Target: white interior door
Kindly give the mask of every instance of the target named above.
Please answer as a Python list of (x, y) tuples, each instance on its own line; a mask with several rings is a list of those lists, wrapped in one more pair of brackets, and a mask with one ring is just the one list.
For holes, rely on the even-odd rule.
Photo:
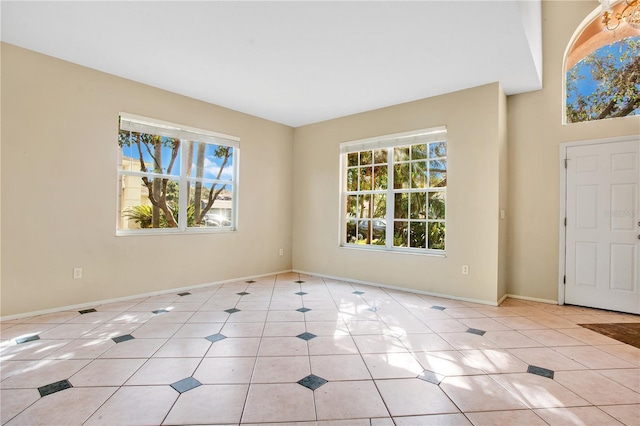
[(567, 147), (566, 192), (566, 271), (565, 303), (640, 314), (639, 257), (640, 236), (639, 211), (640, 140)]

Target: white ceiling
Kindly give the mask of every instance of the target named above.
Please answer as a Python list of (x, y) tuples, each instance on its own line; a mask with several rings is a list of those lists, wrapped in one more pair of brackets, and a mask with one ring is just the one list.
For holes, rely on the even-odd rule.
[(542, 67), (540, 0), (514, 1), (449, 1), (262, 2), (176, 1), (109, 1), (59, 2), (1, 1), (1, 39), (9, 43), (109, 73), (294, 127), (499, 81), (508, 95), (540, 89)]

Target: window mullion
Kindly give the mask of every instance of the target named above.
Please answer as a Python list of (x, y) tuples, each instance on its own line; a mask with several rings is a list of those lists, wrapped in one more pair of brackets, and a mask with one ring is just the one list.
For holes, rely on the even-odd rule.
[(387, 148), (387, 190), (386, 214), (385, 245), (387, 249), (393, 249), (394, 222), (394, 212), (395, 200), (393, 187), (394, 183), (393, 148)]
[(189, 142), (185, 140), (181, 140), (180, 148), (181, 165), (179, 182), (178, 223), (179, 229), (183, 231), (187, 229), (188, 219), (188, 207), (187, 203), (188, 201), (187, 178), (186, 173), (188, 160), (184, 154), (184, 144)]

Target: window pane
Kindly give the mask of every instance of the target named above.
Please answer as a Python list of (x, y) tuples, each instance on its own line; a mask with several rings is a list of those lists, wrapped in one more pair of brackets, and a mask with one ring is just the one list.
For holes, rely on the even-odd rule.
[(372, 244), (377, 245), (386, 245), (386, 225), (385, 221), (379, 220), (372, 220)]
[(370, 165), (372, 162), (372, 152), (370, 151), (363, 151), (361, 152), (360, 153), (360, 165)]
[(428, 222), (428, 246), (430, 249), (445, 250), (445, 224), (441, 222)]
[(187, 227), (230, 227), (232, 224), (231, 220), (232, 216), (232, 187), (228, 184), (223, 185), (219, 184), (205, 183), (189, 180), (188, 185), (189, 192), (188, 199), (187, 222)]
[(425, 219), (426, 217), (427, 193), (410, 193), (410, 219)]
[(387, 171), (388, 169), (386, 165), (384, 166), (378, 166), (374, 167), (374, 180), (375, 178), (374, 189), (377, 190), (386, 190), (388, 183), (388, 175)]
[(358, 236), (357, 243), (360, 244), (369, 244), (370, 241), (369, 238), (370, 233), (369, 232), (370, 221), (359, 221), (358, 224)]
[(356, 152), (352, 153), (347, 154), (347, 160), (348, 166), (357, 166), (358, 164), (358, 153)]
[(429, 162), (430, 173), (429, 178), (429, 187), (446, 187), (446, 160), (434, 160)]
[(429, 193), (429, 197), (428, 219), (445, 219), (445, 200), (446, 194), (443, 192), (434, 192)]
[(413, 145), (411, 148), (411, 158), (412, 160), (423, 159), (427, 158), (427, 145), (425, 144), (420, 144), (418, 145)]
[(180, 176), (180, 141), (176, 139), (143, 133), (123, 131), (119, 131), (119, 144), (122, 154), (122, 159), (121, 170), (140, 172), (147, 172), (171, 175), (176, 176)]
[(410, 175), (409, 173), (410, 167), (409, 163), (405, 163), (401, 164), (394, 165), (394, 189), (404, 189), (409, 188), (409, 183)]
[(419, 248), (426, 248), (426, 222), (413, 222), (413, 220), (410, 224), (410, 247)]
[(371, 216), (371, 195), (360, 195), (358, 198), (359, 204), (359, 208), (358, 217), (363, 218), (370, 218)]
[(372, 167), (362, 167), (360, 170), (360, 191), (362, 191), (371, 190), (372, 184), (372, 174), (373, 170)]
[(393, 245), (396, 247), (408, 247), (408, 222), (402, 221), (394, 221), (394, 241)]
[(397, 218), (403, 219), (408, 217), (409, 197), (409, 193), (396, 193), (395, 196), (394, 213), (394, 217)]
[[(120, 181), (120, 210), (119, 230), (155, 228), (173, 228), (177, 227), (179, 191), (179, 185), (178, 181), (167, 179), (142, 178), (135, 176), (121, 176)], [(156, 201), (159, 207), (152, 206), (151, 199)]]
[(350, 168), (348, 169), (347, 170), (347, 190), (350, 191), (357, 191), (358, 181), (358, 173), (359, 169), (357, 168)]
[(404, 161), (409, 160), (409, 146), (405, 146), (407, 147), (395, 147), (394, 150), (394, 161)]
[(373, 214), (373, 218), (384, 218), (386, 215), (386, 194), (373, 194), (374, 205)]
[(233, 178), (233, 148), (224, 146), (209, 144), (198, 142), (193, 142), (193, 149), (186, 149), (187, 163), (189, 168), (188, 175), (192, 177), (199, 178), (223, 180), (231, 181)]
[(355, 221), (349, 220), (346, 224), (346, 239), (345, 243), (352, 244), (354, 244), (357, 240), (357, 222)]
[(417, 162), (411, 162), (411, 180), (412, 188), (427, 188), (427, 176), (428, 172), (427, 167), (427, 163), (421, 161)]
[(358, 217), (357, 216), (357, 206), (358, 208), (357, 199), (358, 197), (355, 195), (348, 195), (347, 198), (347, 209), (346, 213), (347, 217), (352, 218)]
[(446, 142), (435, 142), (437, 143), (433, 143), (429, 144), (429, 157), (431, 158), (442, 157), (446, 157)]
[(374, 153), (374, 162), (377, 164), (382, 164), (387, 163), (387, 150), (385, 149), (381, 149), (379, 150), (375, 150)]

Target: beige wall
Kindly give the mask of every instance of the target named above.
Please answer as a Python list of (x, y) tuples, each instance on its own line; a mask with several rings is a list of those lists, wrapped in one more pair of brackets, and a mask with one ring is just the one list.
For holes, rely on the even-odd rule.
[[(2, 43), (2, 258), (2, 316), (48, 309), (137, 294), (291, 269), (292, 172), (292, 132), (291, 128), (78, 66)], [(239, 205), (239, 232), (214, 234), (116, 237), (116, 178), (118, 115), (120, 111), (169, 121), (241, 137)], [(72, 280), (73, 267), (83, 267), (84, 279)], [(284, 248), (286, 256), (278, 256), (278, 248)]]
[[(500, 120), (504, 121), (504, 95), (498, 83), (297, 128), (294, 137), (294, 224), (293, 265), (296, 270), (388, 285), (496, 303), (498, 291), (500, 141)], [(340, 185), (339, 146), (341, 142), (432, 127), (447, 125), (448, 157), (446, 257), (339, 248), (339, 193)], [(470, 265), (470, 275), (461, 274), (462, 264)]]
[(563, 58), (565, 50), (574, 32), (585, 18), (599, 5), (594, 1), (543, 1), (543, 89), (535, 92), (508, 97), (509, 180), (508, 241), (508, 293), (526, 297), (556, 301), (558, 294), (559, 245), (559, 144), (566, 142), (640, 134), (640, 116), (566, 125), (562, 125), (563, 111)]

